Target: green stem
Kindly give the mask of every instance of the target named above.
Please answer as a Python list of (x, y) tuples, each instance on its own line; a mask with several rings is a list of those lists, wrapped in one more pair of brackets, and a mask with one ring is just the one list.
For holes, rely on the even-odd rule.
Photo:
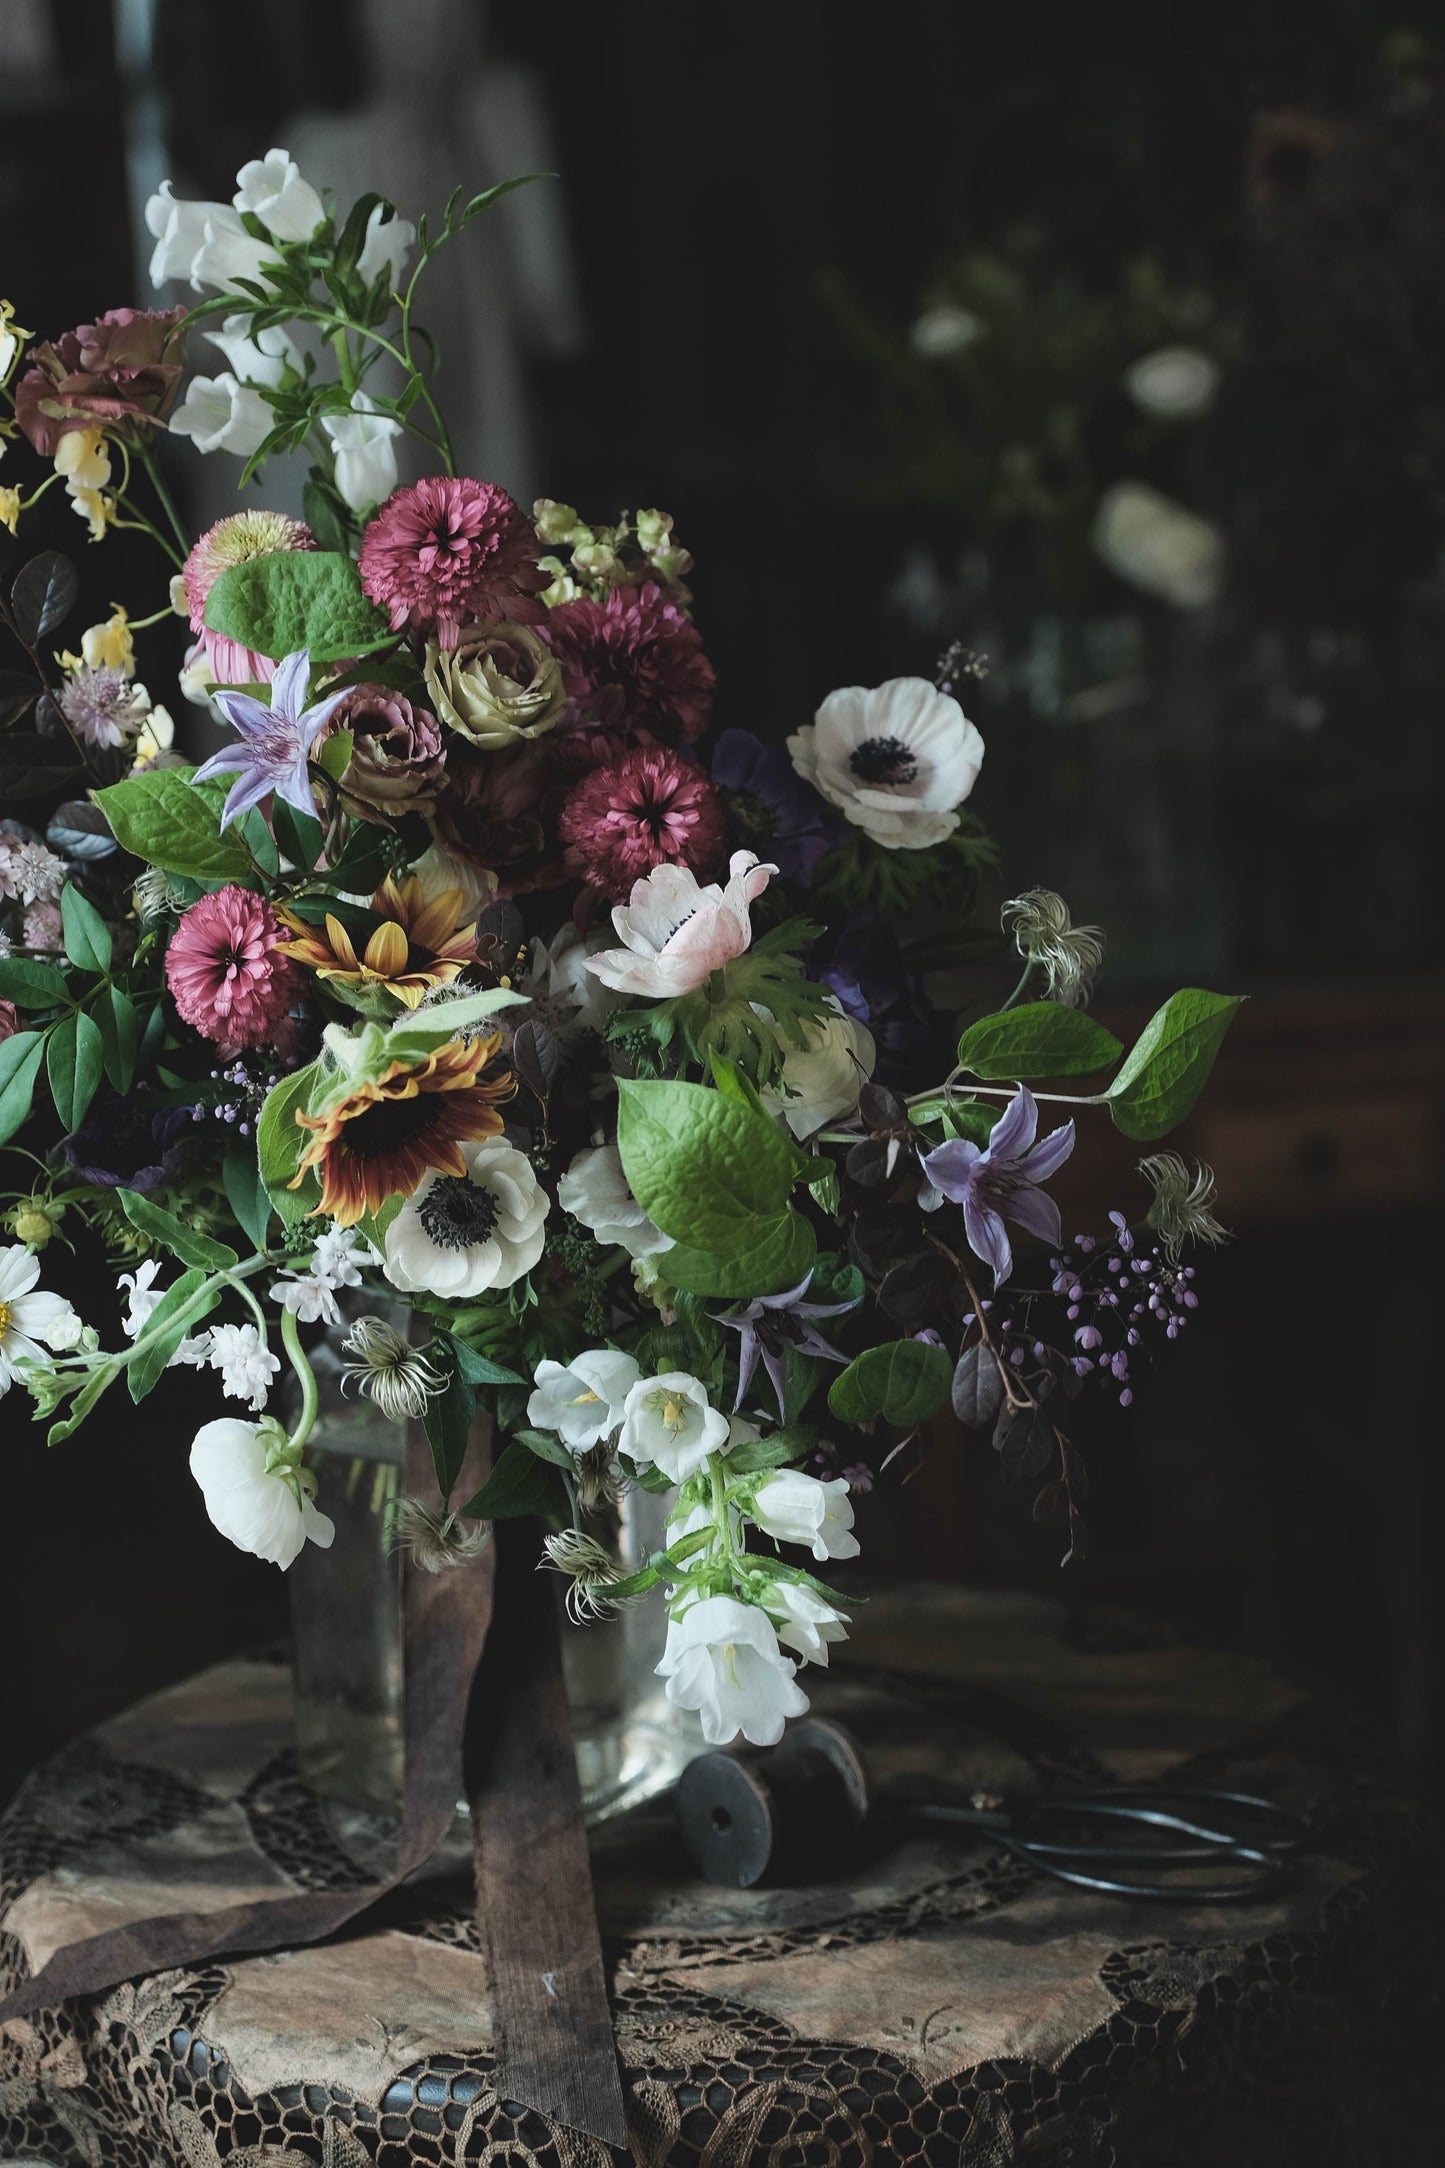
[(302, 1402), (300, 1415), (287, 1443), (296, 1450), (304, 1446), (316, 1424), (319, 1407), (319, 1391), (314, 1371), (301, 1345), (296, 1312), (283, 1306), (281, 1321), (282, 1340), (301, 1387)]
[(191, 540), (182, 521), (151, 445), (143, 436), (136, 448), (138, 456), (147, 473), (157, 498), (169, 522), (180, 552), (179, 563), (183, 566), (191, 546)]
[(1034, 969), (1034, 958), (1030, 955), (1025, 962), (1023, 971), (1013, 990), (1002, 1005), (999, 1013), (1006, 1011), (1018, 1004), (1027, 986)]

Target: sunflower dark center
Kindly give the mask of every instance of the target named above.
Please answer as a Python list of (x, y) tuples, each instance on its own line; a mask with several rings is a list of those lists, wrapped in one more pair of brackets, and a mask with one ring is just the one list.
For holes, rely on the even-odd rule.
[(456, 1251), (484, 1242), (493, 1234), (498, 1216), (498, 1201), (490, 1191), (466, 1177), (440, 1176), (431, 1184), (418, 1209), (418, 1217), (427, 1236), (439, 1248)]
[(420, 1093), (410, 1097), (377, 1101), (345, 1123), (341, 1141), (356, 1157), (364, 1160), (383, 1158), (439, 1125), (446, 1111), (440, 1095)]
[(912, 782), (918, 774), (918, 760), (904, 742), (895, 736), (870, 738), (857, 745), (850, 758), (850, 769), (861, 783), (887, 786), (901, 786)]

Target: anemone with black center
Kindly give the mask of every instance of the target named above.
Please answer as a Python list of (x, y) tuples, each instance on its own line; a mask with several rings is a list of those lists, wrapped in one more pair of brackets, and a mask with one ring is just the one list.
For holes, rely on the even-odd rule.
[(852, 752), (849, 763), (852, 773), (861, 783), (886, 787), (899, 787), (913, 782), (918, 774), (918, 759), (904, 742), (895, 736), (865, 739)]
[(500, 1212), (494, 1193), (468, 1177), (437, 1176), (418, 1206), (418, 1215), (425, 1234), (439, 1248), (454, 1251), (473, 1247), (491, 1238)]
[(745, 846), (762, 856), (776, 834), (778, 823), (776, 810), (759, 791), (724, 788), (721, 793), (731, 821)]

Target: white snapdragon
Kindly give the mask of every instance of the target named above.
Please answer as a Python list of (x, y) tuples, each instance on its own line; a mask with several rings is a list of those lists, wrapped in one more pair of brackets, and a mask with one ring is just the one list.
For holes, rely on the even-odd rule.
[(325, 208), (318, 191), (302, 178), (296, 163), (285, 149), (272, 148), (263, 159), (249, 161), (239, 169), (233, 203), (237, 212), (253, 214), (279, 242), (303, 242), (309, 240), (325, 217)]
[(322, 427), (333, 448), (335, 481), (338, 492), (352, 511), (361, 514), (383, 501), (397, 487), (398, 467), (394, 440), (402, 434), (402, 423), (377, 411), (372, 397), (361, 391), (354, 393), (350, 412), (322, 414)]
[(362, 1265), (379, 1260), (371, 1244), (358, 1236), (355, 1229), (339, 1227), (333, 1222), (316, 1240), (308, 1273), (282, 1271), (271, 1287), (271, 1296), (304, 1323), (324, 1322), (337, 1325), (340, 1321), (339, 1290), (362, 1285)]
[(795, 1653), (802, 1662), (812, 1661), (826, 1669), (829, 1663), (828, 1646), (847, 1638), (848, 1617), (801, 1582), (777, 1581), (767, 1593), (766, 1606), (775, 1626), (780, 1643)]
[(290, 1446), (280, 1425), (269, 1419), (260, 1423), (224, 1417), (201, 1427), (190, 1453), (190, 1470), (201, 1489), (208, 1516), (217, 1530), (240, 1548), (284, 1569), (292, 1564), (308, 1539), (327, 1549), (334, 1541), (334, 1523), (312, 1503), (313, 1479), (300, 1467), (298, 1451)]
[(158, 1259), (150, 1258), (142, 1262), (134, 1273), (123, 1273), (118, 1276), (117, 1293), (124, 1292), (127, 1298), (127, 1309), (122, 1321), (123, 1330), (129, 1338), (136, 1339), (165, 1292), (153, 1286), (162, 1265)]
[(527, 1421), (535, 1428), (555, 1432), (575, 1455), (602, 1443), (623, 1422), (628, 1394), (641, 1375), (634, 1357), (613, 1349), (599, 1349), (581, 1353), (567, 1365), (544, 1359), (535, 1366), (535, 1386), (527, 1403)]
[(673, 1247), (673, 1239), (658, 1229), (631, 1193), (616, 1144), (605, 1144), (580, 1150), (558, 1183), (558, 1202), (603, 1244), (616, 1244), (635, 1258), (656, 1255)]
[(700, 1713), (704, 1737), (709, 1745), (723, 1745), (740, 1734), (755, 1745), (774, 1745), (782, 1735), (787, 1718), (807, 1712), (807, 1698), (795, 1682), (796, 1664), (782, 1653), (776, 1631), (764, 1610), (721, 1594), (691, 1603), (670, 1621), (664, 1654), (656, 1670), (673, 1705)]
[(257, 391), (227, 371), (213, 378), (198, 376), (190, 380), (184, 400), (171, 415), (170, 426), (172, 433), (190, 437), (201, 454), (225, 450), (245, 460), (257, 450), (272, 428), (272, 411)]
[(223, 1390), (228, 1396), (247, 1401), (254, 1412), (260, 1412), (265, 1405), (272, 1377), (280, 1370), (280, 1362), (270, 1351), (257, 1325), (247, 1323), (242, 1325), (222, 1324), (211, 1329), (208, 1359), (211, 1368), (219, 1372)]
[(627, 1394), (619, 1449), (639, 1465), (656, 1465), (673, 1482), (681, 1484), (704, 1467), (710, 1454), (725, 1446), (729, 1435), (729, 1417), (712, 1407), (702, 1382), (687, 1373), (673, 1372), (639, 1380)]
[(808, 1547), (816, 1560), (851, 1558), (858, 1555), (860, 1547), (852, 1532), (854, 1518), (846, 1478), (821, 1480), (797, 1469), (781, 1468), (767, 1475), (760, 1483), (750, 1512), (757, 1525), (775, 1540)]
[(273, 325), (253, 330), (247, 316), (239, 314), (225, 317), (220, 331), (208, 331), (204, 335), (222, 354), (232, 375), (243, 385), (278, 389), (289, 370), (300, 376), (303, 366), (301, 354), (282, 325)]

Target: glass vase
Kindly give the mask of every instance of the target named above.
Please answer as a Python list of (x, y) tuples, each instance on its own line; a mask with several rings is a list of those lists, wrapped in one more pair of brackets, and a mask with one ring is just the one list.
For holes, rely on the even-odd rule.
[[(388, 1507), (399, 1489), (403, 1427), (382, 1417), (367, 1398), (341, 1391), (340, 1357), (329, 1340), (315, 1356), (322, 1411), (306, 1455), (317, 1479), (317, 1505), (336, 1523), (335, 1543), (326, 1551), (309, 1544), (288, 1573), (291, 1612), (295, 1739), (301, 1773), (320, 1798), (341, 1811), (391, 1821), (400, 1814), (403, 1760), (401, 1559), (387, 1544)], [(669, 1704), (654, 1670), (666, 1642), (666, 1608), (659, 1595), (623, 1606), (614, 1618), (586, 1623), (562, 1622), (563, 1659), (584, 1808), (588, 1823), (600, 1822), (671, 1786), (687, 1761), (704, 1749), (698, 1718)], [(632, 1572), (663, 1544), (668, 1499), (633, 1487), (587, 1529), (612, 1551), (621, 1572)]]

